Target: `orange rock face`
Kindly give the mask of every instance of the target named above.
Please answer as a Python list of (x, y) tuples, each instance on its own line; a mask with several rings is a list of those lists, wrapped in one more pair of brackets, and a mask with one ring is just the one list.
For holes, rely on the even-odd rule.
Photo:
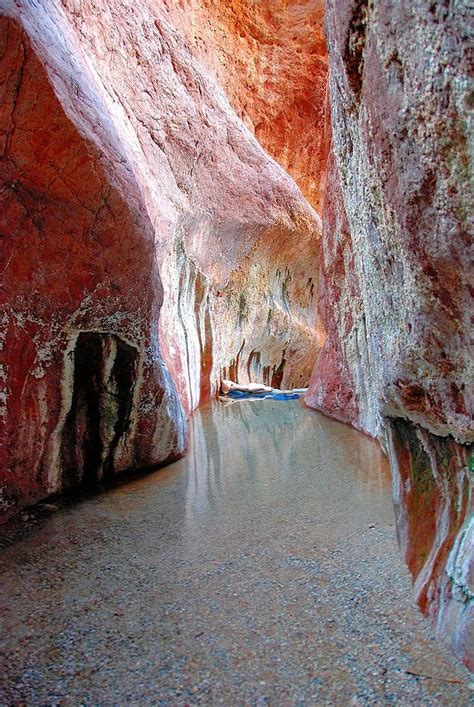
[(190, 50), (218, 81), (236, 112), (266, 150), (294, 179), (310, 203), (321, 213), (324, 188), (328, 134), (326, 115), (327, 57), (323, 25), (324, 8), (322, 0), (179, 0), (164, 0), (163, 4), (171, 21), (187, 39)]
[(473, 633), (474, 625), (473, 586), (474, 538), (474, 513), (469, 465), (471, 455), (469, 448), (456, 444), (452, 438), (442, 438), (431, 434), (421, 427), (399, 419), (391, 422), (388, 430), (390, 459), (392, 471), (398, 539), (407, 564), (413, 576), (415, 595), (422, 611), (429, 616), (442, 640), (448, 640), (453, 650), (465, 663), (470, 670), (474, 669)]

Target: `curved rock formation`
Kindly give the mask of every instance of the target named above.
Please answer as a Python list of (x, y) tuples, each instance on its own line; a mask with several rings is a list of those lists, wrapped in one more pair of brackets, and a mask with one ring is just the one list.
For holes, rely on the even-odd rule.
[[(2, 95), (5, 99), (1, 110), (1, 229), (5, 245), (2, 279), (5, 295), (2, 306), (3, 362), (6, 413), (2, 465), (2, 510), (8, 511), (53, 492), (82, 482), (95, 481), (131, 467), (145, 467), (174, 457), (184, 450), (184, 419), (175, 389), (163, 364), (156, 335), (156, 321), (162, 301), (162, 287), (156, 265), (153, 228), (144, 207), (136, 179), (102, 113), (105, 133), (123, 160), (120, 178), (111, 180), (96, 145), (72, 123), (55, 94), (25, 32), (12, 18), (0, 17)], [(101, 105), (98, 97), (92, 110), (99, 112)], [(95, 124), (91, 119), (87, 129), (92, 132)]]
[[(472, 508), (469, 472), (466, 465), (473, 436), (471, 404), (472, 365), (468, 337), (472, 307), (469, 286), (470, 264), (469, 260), (470, 170), (468, 143), (474, 138), (466, 116), (473, 110), (469, 92), (468, 9), (464, 3), (403, 3), (328, 0), (326, 17), (330, 57), (330, 93), (332, 124), (332, 156), (327, 190), (320, 285), (321, 311), (329, 335), (312, 377), (306, 403), (384, 439), (390, 455), (402, 522), (399, 534), (415, 579), (418, 598), (424, 610), (437, 618), (440, 635), (449, 635), (459, 655), (472, 664), (472, 641), (472, 566), (474, 550), (466, 525)], [(412, 517), (416, 510), (424, 518), (423, 525)]]
[[(382, 439), (392, 461), (400, 541), (413, 574), (419, 602), (469, 665), (473, 598), (472, 476), (467, 467), (472, 431), (469, 297), (470, 131), (468, 4), (464, 3), (394, 3), (387, 0), (328, 0), (326, 20), (330, 51), (331, 152), (326, 173), (329, 127), (326, 120), (326, 62), (321, 0), (41, 0), (0, 0), (2, 101), (0, 105), (1, 227), (5, 239), (2, 370), (6, 419), (3, 433), (7, 458), (2, 468), (3, 508), (10, 512), (57, 490), (114, 475), (119, 471), (161, 463), (184, 451), (186, 415), (217, 391), (222, 378), (286, 388), (305, 386), (314, 367), (306, 403)], [(316, 210), (326, 181), (324, 235), (320, 245), (320, 218), (273, 156), (295, 179)]]
[(222, 376), (239, 381), (260, 380), (281, 388), (306, 385), (321, 338), (316, 325), (315, 292), (320, 221), (293, 182), (265, 152), (232, 109), (222, 91), (192, 55), (158, 2), (49, 0), (38, 4), (0, 0), (0, 9), (15, 20), (2, 19), (3, 71), (8, 98), (1, 115), (5, 147), (2, 162), (3, 227), (8, 249), (4, 277), (6, 289), (4, 362), (7, 418), (4, 505), (11, 509), (74, 483), (113, 474), (125, 468), (159, 463), (182, 451), (184, 444), (184, 416), (217, 389)]

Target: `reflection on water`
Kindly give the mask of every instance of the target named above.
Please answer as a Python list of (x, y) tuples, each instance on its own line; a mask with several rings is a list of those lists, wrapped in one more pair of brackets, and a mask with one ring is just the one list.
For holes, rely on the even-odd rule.
[[(386, 517), (392, 516), (389, 466), (377, 443), (348, 427), (306, 410), (301, 402), (267, 402), (237, 404), (229, 406), (215, 405), (198, 411), (192, 421), (191, 447), (184, 464), (188, 472), (184, 537), (191, 541), (204, 528), (209, 529), (204, 520), (210, 517), (227, 532), (244, 530), (245, 523), (249, 526), (257, 512), (268, 509), (268, 528), (280, 533), (286, 509), (306, 515), (307, 524), (318, 527), (321, 536), (355, 532), (370, 514), (384, 510)], [(438, 450), (426, 439), (418, 440), (415, 433), (403, 436), (400, 423), (392, 432), (392, 456), (395, 472), (393, 485), (399, 543), (415, 582), (415, 596), (423, 611), (431, 616), (440, 636), (447, 637), (458, 656), (469, 664), (469, 644), (473, 644), (473, 603), (468, 574), (472, 573), (472, 541), (469, 537), (469, 492), (468, 473), (458, 448)], [(313, 498), (313, 505), (308, 513), (297, 500)], [(233, 506), (239, 507), (238, 518), (233, 518)], [(343, 512), (336, 502), (344, 499)]]
[[(394, 538), (392, 499), (387, 464), (376, 443), (352, 429), (305, 408), (300, 401), (267, 401), (224, 407), (218, 404), (198, 411), (192, 419), (189, 455), (172, 465), (54, 513), (34, 533), (4, 551), (0, 612), (5, 623), (0, 648), (5, 656), (6, 693), (0, 697), (1, 704), (353, 704), (358, 695), (369, 704), (436, 704), (441, 690), (444, 704), (466, 703), (463, 679), (425, 630), (427, 625), (411, 604), (409, 582)], [(448, 682), (419, 681), (410, 674), (428, 657), (432, 674), (448, 676)]]
[(387, 500), (390, 479), (386, 460), (375, 442), (350, 428), (308, 411), (301, 402), (281, 402), (266, 401), (228, 406), (215, 405), (199, 410), (191, 420), (191, 442), (188, 456), (182, 461), (189, 473), (186, 497), (186, 526), (190, 532), (194, 532), (194, 526), (206, 513), (227, 514), (226, 505), (237, 499), (244, 493), (251, 498), (253, 504), (277, 505), (296, 498), (301, 493), (318, 496), (319, 521), (326, 507), (331, 510), (334, 492), (349, 493), (356, 510), (376, 501), (381, 494)]

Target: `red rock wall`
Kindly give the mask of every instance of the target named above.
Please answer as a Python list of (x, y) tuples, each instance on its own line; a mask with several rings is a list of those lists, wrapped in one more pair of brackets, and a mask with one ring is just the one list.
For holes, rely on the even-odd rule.
[(328, 144), (326, 113), (327, 55), (323, 26), (324, 9), (322, 0), (179, 0), (164, 0), (163, 4), (171, 22), (187, 40), (190, 51), (220, 84), (235, 111), (269, 154), (293, 177), (305, 196), (317, 211), (321, 213)]
[[(163, 366), (156, 338), (156, 321), (163, 293), (155, 262), (154, 233), (129, 164), (125, 163), (121, 183), (110, 178), (95, 144), (80, 133), (64, 111), (25, 32), (14, 20), (0, 17), (0, 75), (2, 81), (0, 227), (3, 236), (2, 361), (6, 414), (3, 428), (1, 510), (8, 512), (57, 490), (109, 476), (131, 467), (146, 467), (172, 458), (184, 450), (184, 420), (176, 393)], [(95, 109), (103, 109), (98, 99)]]
[(431, 434), (422, 427), (399, 418), (387, 421), (388, 448), (392, 470), (398, 539), (414, 581), (415, 595), (422, 611), (430, 617), (440, 637), (448, 639), (456, 654), (463, 659), (470, 670), (474, 670), (474, 608), (473, 595), (474, 509), (472, 489), (472, 474), (469, 470), (470, 453), (468, 447), (459, 445), (450, 437), (444, 438)]
[(223, 375), (242, 382), (263, 380), (284, 386), (306, 384), (322, 341), (315, 310), (320, 220), (293, 182), (265, 152), (233, 110), (213, 77), (200, 65), (170, 21), (164, 5), (150, 1), (45, 0), (41, 3), (2, 0), (0, 7), (18, 23), (16, 30), (3, 18), (2, 35), (6, 102), (2, 108), (2, 135), (6, 137), (1, 169), (3, 199), (2, 228), (6, 237), (4, 330), (6, 337), (2, 363), (5, 371), (7, 469), (2, 475), (6, 508), (13, 508), (88, 478), (161, 462), (184, 449), (184, 416), (215, 391)]
[[(395, 486), (403, 489), (398, 496), (409, 505), (400, 516), (421, 515), (427, 523), (404, 519), (400, 535), (424, 610), (439, 617), (439, 633), (450, 637), (458, 653), (469, 662), (467, 634), (474, 591), (472, 581), (473, 543), (464, 523), (469, 522), (466, 459), (473, 439), (472, 402), (469, 392), (472, 370), (468, 336), (472, 309), (469, 286), (470, 197), (468, 145), (473, 136), (467, 117), (473, 108), (468, 93), (468, 16), (464, 4), (432, 3), (402, 3), (327, 0), (326, 18), (330, 59), (330, 94), (332, 129), (332, 164), (327, 182), (325, 222), (319, 287), (321, 312), (329, 336), (313, 373), (307, 403), (385, 440), (391, 459)], [(422, 484), (428, 476), (433, 488), (425, 495)], [(471, 561), (471, 575), (465, 568)], [(458, 552), (462, 536), (463, 552)]]
[(339, 175), (333, 153), (329, 157), (324, 208), (323, 235), (321, 246), (319, 282), (317, 287), (318, 297), (318, 308), (325, 331), (326, 338), (313, 370), (306, 399), (307, 405), (319, 409), (337, 419), (360, 428), (358, 399), (354, 387), (354, 375), (353, 371), (361, 357), (356, 347), (350, 356), (342, 343), (352, 332), (354, 324), (353, 310), (361, 307), (358, 275), (354, 266), (351, 235), (339, 180)]

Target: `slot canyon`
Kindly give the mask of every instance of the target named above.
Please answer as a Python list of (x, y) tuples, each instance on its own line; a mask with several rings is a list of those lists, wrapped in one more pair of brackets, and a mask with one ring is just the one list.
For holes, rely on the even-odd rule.
[[(469, 704), (474, 692), (474, 561), (472, 367), (472, 189), (474, 12), (466, 0), (0, 0), (0, 219), (2, 286), (0, 349), (2, 607), (0, 704), (337, 704)], [(270, 387), (275, 399), (225, 397), (222, 381)]]

